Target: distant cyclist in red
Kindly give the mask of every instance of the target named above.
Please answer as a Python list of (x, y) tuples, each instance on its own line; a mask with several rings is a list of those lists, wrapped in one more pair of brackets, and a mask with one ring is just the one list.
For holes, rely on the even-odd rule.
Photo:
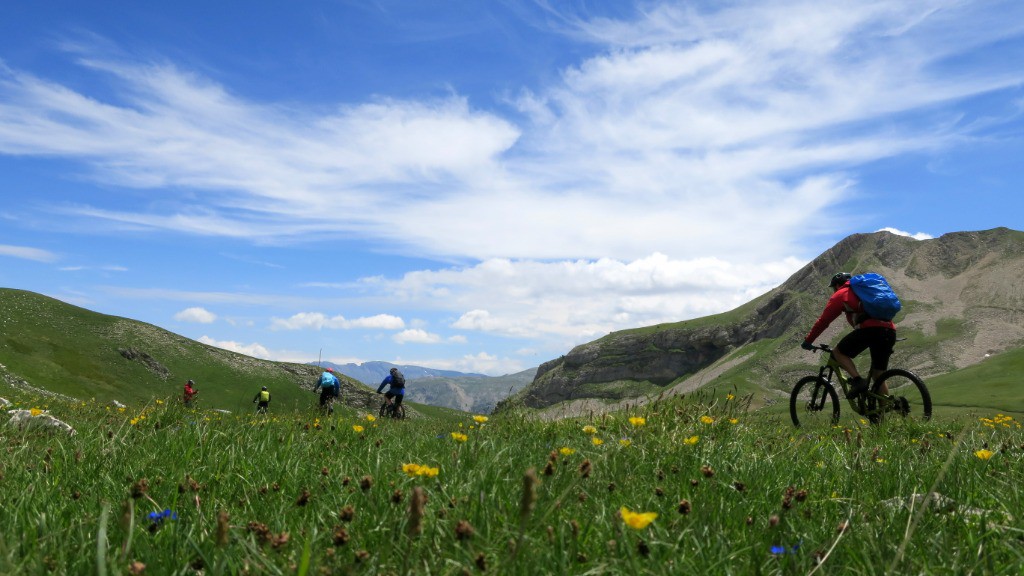
[(184, 387), (183, 396), (183, 402), (186, 407), (191, 407), (193, 400), (198, 393), (195, 389), (193, 380), (189, 379), (186, 383)]
[[(823, 312), (807, 335), (801, 346), (806, 350), (814, 350), (813, 342), (840, 314), (845, 313), (848, 323), (855, 328), (838, 342), (831, 352), (842, 368), (850, 374), (851, 391), (849, 397), (854, 398), (868, 390), (868, 383), (860, 375), (853, 361), (854, 358), (866, 349), (870, 349), (871, 361), (870, 377), (876, 378), (887, 369), (896, 339), (895, 324), (891, 321), (872, 318), (865, 313), (860, 300), (850, 287), (851, 273), (840, 272), (832, 276), (829, 286), (834, 290)], [(880, 392), (887, 395), (888, 391), (884, 384)]]

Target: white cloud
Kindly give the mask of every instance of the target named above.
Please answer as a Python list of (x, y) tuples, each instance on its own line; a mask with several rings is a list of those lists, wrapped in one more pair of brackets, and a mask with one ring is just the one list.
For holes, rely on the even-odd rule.
[(0, 244), (0, 256), (7, 256), (41, 262), (52, 262), (57, 260), (57, 255), (49, 251), (42, 249), (30, 247), (7, 245)]
[(179, 321), (188, 322), (207, 324), (213, 323), (217, 319), (217, 315), (201, 307), (190, 307), (179, 312), (174, 315), (174, 319)]
[(271, 330), (294, 330), (307, 329), (320, 330), (325, 328), (330, 329), (371, 329), (394, 330), (402, 329), (405, 325), (404, 321), (399, 317), (386, 314), (380, 314), (368, 317), (363, 317), (350, 320), (340, 315), (329, 317), (322, 313), (316, 312), (304, 312), (295, 314), (287, 319), (275, 318), (271, 319)]
[[(1020, 85), (1024, 73), (1009, 60), (984, 62), (969, 73), (947, 73), (944, 64), (983, 45), (1020, 33), (1022, 7), (1013, 1), (988, 5), (950, 0), (920, 2), (872, 1), (838, 4), (803, 0), (698, 5), (649, 2), (631, 18), (564, 17), (575, 26), (568, 32), (598, 48), (590, 57), (562, 71), (559, 81), (522, 91), (519, 117), (472, 106), (462, 95), (423, 101), (377, 98), (325, 111), (255, 103), (196, 73), (173, 66), (106, 61), (85, 54), (80, 63), (108, 86), (90, 94), (17, 70), (5, 70), (0, 87), (0, 153), (67, 157), (90, 164), (97, 179), (126, 187), (165, 189), (159, 213), (147, 211), (145, 203), (117, 208), (64, 206), (65, 214), (133, 228), (159, 228), (187, 234), (279, 239), (343, 234), (391, 242), (410, 253), (477, 259), (642, 259), (654, 249), (684, 261), (708, 254), (730, 261), (765, 261), (799, 251), (801, 238), (820, 230), (821, 214), (847, 199), (857, 186), (848, 169), (869, 161), (960, 144), (973, 128), (950, 122), (920, 121), (917, 112), (942, 113), (941, 106)], [(430, 221), (430, 226), (391, 228), (394, 221)]]
[(407, 329), (394, 335), (391, 339), (400, 344), (410, 343), (425, 344), (436, 344), (442, 341), (441, 336), (426, 331), (421, 329)]
[(476, 373), (496, 376), (515, 373), (524, 370), (528, 367), (522, 361), (484, 352), (480, 352), (473, 354), (469, 354), (453, 359), (396, 359), (393, 363), (426, 366), (441, 370), (453, 370), (468, 373)]
[(418, 307), (449, 310), (458, 314), (451, 327), (460, 330), (476, 331), (513, 337), (553, 339), (563, 343), (575, 344), (616, 330), (692, 318), (725, 311), (740, 305), (778, 285), (803, 265), (802, 261), (790, 259), (759, 265), (739, 265), (712, 258), (677, 260), (658, 253), (630, 262), (607, 259), (593, 261), (555, 262), (520, 261), (491, 259), (474, 266), (408, 273), (398, 280), (379, 280), (375, 289)]
[(197, 339), (199, 342), (226, 350), (261, 359), (279, 359), (279, 356), (272, 354), (269, 350), (259, 343), (244, 344), (233, 341), (218, 341), (204, 335)]
[(926, 240), (934, 238), (932, 235), (922, 232), (912, 233), (904, 231), (895, 228), (889, 227), (885, 227), (877, 231), (882, 231), (889, 232), (896, 235), (904, 236), (913, 238), (917, 240)]

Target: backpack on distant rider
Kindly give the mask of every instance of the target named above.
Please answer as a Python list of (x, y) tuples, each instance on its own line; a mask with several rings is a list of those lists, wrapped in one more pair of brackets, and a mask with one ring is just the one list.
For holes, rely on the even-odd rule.
[(320, 378), (320, 386), (323, 388), (334, 388), (335, 386), (334, 379), (330, 373), (324, 372)]
[(391, 387), (397, 389), (405, 387), (405, 379), (401, 372), (397, 371), (392, 374)]
[(850, 287), (861, 301), (865, 313), (870, 317), (878, 320), (891, 321), (901, 309), (901, 302), (884, 277), (875, 273), (864, 273), (866, 274), (855, 275), (850, 278)]

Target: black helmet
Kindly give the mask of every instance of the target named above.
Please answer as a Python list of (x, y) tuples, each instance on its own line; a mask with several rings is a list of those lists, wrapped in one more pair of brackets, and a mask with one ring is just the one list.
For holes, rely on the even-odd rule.
[(262, 390), (267, 390), (267, 386), (262, 386)]
[(852, 275), (846, 272), (839, 272), (834, 275), (830, 280), (829, 287), (835, 289), (836, 287), (841, 286), (851, 279)]
[(393, 367), (390, 369), (390, 373), (394, 374), (394, 373), (398, 372), (398, 371), (397, 367)]

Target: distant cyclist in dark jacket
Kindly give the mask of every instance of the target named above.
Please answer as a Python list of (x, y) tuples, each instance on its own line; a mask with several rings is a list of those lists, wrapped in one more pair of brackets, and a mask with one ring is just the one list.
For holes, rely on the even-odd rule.
[[(813, 341), (841, 314), (845, 313), (848, 323), (855, 328), (838, 342), (831, 352), (842, 368), (850, 374), (851, 399), (868, 390), (868, 384), (860, 375), (853, 361), (854, 358), (866, 349), (870, 349), (871, 361), (871, 377), (876, 378), (887, 369), (896, 339), (896, 325), (891, 321), (871, 318), (864, 312), (862, 303), (850, 286), (851, 273), (840, 272), (833, 276), (829, 285), (834, 290), (823, 312), (805, 338), (802, 347), (807, 350), (814, 350)], [(887, 394), (887, 389), (883, 386), (880, 393)]]
[(401, 405), (404, 397), (405, 379), (401, 372), (396, 367), (392, 367), (389, 372), (389, 375), (385, 377), (378, 388), (377, 393), (380, 394), (386, 386), (390, 386), (389, 390), (384, 394), (386, 399), (390, 402), (393, 398), (394, 404), (391, 417), (398, 418), (398, 409)]
[(333, 414), (333, 404), (335, 400), (340, 394), (340, 380), (335, 376), (333, 368), (327, 368), (321, 375), (316, 384), (313, 390), (321, 389), (319, 403), (321, 411), (326, 408), (328, 415)]

